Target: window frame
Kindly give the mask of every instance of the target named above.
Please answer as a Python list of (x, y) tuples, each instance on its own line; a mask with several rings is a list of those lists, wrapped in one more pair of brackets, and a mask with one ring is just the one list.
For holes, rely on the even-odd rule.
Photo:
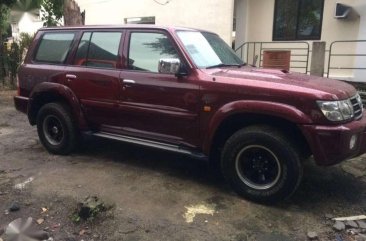
[[(78, 41), (78, 36), (79, 38), (78, 31), (68, 30), (64, 30), (66, 31), (46, 31), (42, 32), (40, 36), (39, 35), (39, 40), (38, 40), (35, 48), (32, 54), (31, 61), (32, 64), (39, 64), (54, 65), (58, 65), (63, 66), (67, 65), (68, 59), (72, 53), (73, 51), (73, 47), (76, 41)], [(38, 52), (42, 41), (43, 41), (44, 35), (49, 34), (51, 33), (54, 34), (58, 34), (73, 33), (74, 35), (73, 39), (69, 47), (68, 52), (65, 58), (62, 62), (48, 61), (37, 60), (36, 57), (36, 56)]]
[(298, 32), (300, 13), (299, 15), (301, 8), (301, 4), (303, 0), (295, 0), (299, 3), (298, 4), (296, 15), (296, 29), (295, 38), (277, 38), (275, 37), (276, 27), (275, 29), (276, 23), (277, 9), (278, 1), (280, 0), (275, 0), (274, 5), (273, 28), (272, 26), (272, 41), (306, 41), (321, 40), (322, 34), (323, 21), (324, 11), (325, 0), (321, 0), (322, 2), (321, 14), (320, 19), (320, 31), (319, 36), (313, 37), (314, 38), (308, 37), (304, 38), (298, 37)]
[(164, 34), (171, 42), (178, 55), (182, 65), (186, 67), (187, 71), (189, 71), (190, 65), (185, 57), (182, 53), (182, 51), (177, 44), (174, 39), (170, 32), (163, 29), (129, 29), (129, 30), (126, 35), (126, 40), (127, 42), (124, 54), (124, 57), (123, 70), (132, 72), (150, 74), (167, 75), (171, 76), (174, 74), (164, 73), (154, 72), (138, 70), (130, 69), (129, 66), (129, 55), (130, 51), (131, 37), (133, 33), (157, 33)]
[[(83, 29), (78, 36), (78, 37), (74, 51), (69, 64), (67, 65), (69, 66), (81, 68), (101, 69), (112, 70), (120, 70), (123, 68), (122, 59), (122, 53), (124, 42), (126, 31), (125, 29)], [(87, 33), (91, 33), (91, 35), (89, 41), (90, 42), (93, 36), (94, 31), (99, 33), (102, 32), (113, 32), (113, 33), (117, 32), (121, 33), (120, 41), (119, 43), (117, 55), (117, 61), (116, 68), (101, 67), (95, 66), (80, 65), (76, 65), (74, 64), (77, 53), (80, 43), (82, 40), (84, 34)], [(87, 54), (87, 58), (88, 60), (90, 43), (89, 44)]]

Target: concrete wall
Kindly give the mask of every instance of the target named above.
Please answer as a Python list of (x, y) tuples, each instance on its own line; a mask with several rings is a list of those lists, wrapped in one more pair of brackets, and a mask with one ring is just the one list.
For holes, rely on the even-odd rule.
[[(231, 45), (232, 37), (233, 14), (234, 8), (234, 0), (171, 0), (167, 5), (160, 5), (152, 0), (76, 0), (80, 7), (81, 11), (86, 10), (86, 24), (124, 24), (124, 18), (155, 16), (157, 25), (172, 25), (197, 28), (208, 30), (218, 33), (227, 43)], [(167, 0), (155, 0), (164, 4)]]

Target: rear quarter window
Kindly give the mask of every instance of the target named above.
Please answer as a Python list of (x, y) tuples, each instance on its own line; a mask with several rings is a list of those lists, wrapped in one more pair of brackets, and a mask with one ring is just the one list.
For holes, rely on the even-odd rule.
[(60, 64), (65, 61), (70, 50), (70, 48), (75, 36), (75, 33), (45, 33), (42, 37), (34, 59), (40, 62)]

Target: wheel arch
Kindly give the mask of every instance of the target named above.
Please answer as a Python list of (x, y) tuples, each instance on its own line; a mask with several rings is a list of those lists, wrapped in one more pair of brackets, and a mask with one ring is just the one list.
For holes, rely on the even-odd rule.
[[(313, 122), (306, 115), (297, 109), (291, 106), (270, 102), (250, 102), (244, 101), (240, 103), (235, 103), (220, 109), (212, 118), (209, 125), (208, 135), (206, 136), (203, 149), (210, 157), (220, 154), (221, 148), (228, 138), (235, 132), (244, 127), (252, 125), (269, 125), (280, 130), (293, 139), (301, 149), (303, 156), (311, 156), (311, 151), (306, 138), (298, 126), (298, 124)], [(241, 109), (237, 107), (241, 105)]]
[(42, 106), (48, 103), (55, 102), (61, 102), (68, 106), (78, 126), (82, 130), (89, 129), (83, 113), (81, 107), (80, 103), (78, 99), (71, 89), (66, 86), (55, 83), (45, 82), (36, 86), (34, 90), (30, 93), (30, 100), (28, 106), (28, 117), (29, 121), (32, 125), (36, 125), (37, 115)]

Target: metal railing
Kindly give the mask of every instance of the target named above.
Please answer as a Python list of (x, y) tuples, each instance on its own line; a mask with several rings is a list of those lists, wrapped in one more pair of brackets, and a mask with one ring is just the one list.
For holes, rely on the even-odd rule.
[(366, 40), (345, 40), (343, 41), (335, 41), (330, 44), (328, 60), (327, 77), (329, 78), (331, 69), (332, 70), (366, 70), (366, 58), (364, 62), (365, 63), (365, 67), (351, 67), (348, 65), (344, 65), (336, 67), (332, 66), (332, 60), (334, 60), (336, 56), (337, 57), (344, 57), (342, 58), (349, 57), (366, 57), (366, 53), (364, 54), (360, 54), (354, 53), (356, 54), (342, 53), (334, 53), (335, 51), (335, 47), (340, 44), (345, 43), (351, 43), (355, 44), (364, 43), (366, 44)]
[[(294, 42), (281, 41), (279, 42), (246, 42), (241, 45), (235, 49), (235, 52), (238, 53), (242, 60), (246, 63), (253, 64), (258, 67), (263, 67), (263, 52), (267, 50), (291, 50), (290, 69), (302, 69), (304, 73), (308, 73), (309, 62), (310, 44), (307, 42)], [(259, 60), (257, 64), (257, 57)]]

